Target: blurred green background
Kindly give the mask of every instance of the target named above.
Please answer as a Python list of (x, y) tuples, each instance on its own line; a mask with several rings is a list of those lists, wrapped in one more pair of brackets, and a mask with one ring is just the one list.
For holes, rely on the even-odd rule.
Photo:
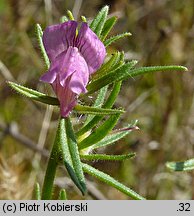
[[(11, 80), (46, 93), (51, 92), (49, 86), (39, 82), (40, 75), (44, 73), (45, 69), (36, 38), (35, 29), (35, 24), (39, 23), (44, 29), (48, 24), (58, 23), (61, 16), (66, 14), (67, 9), (72, 10), (75, 17), (80, 21), (80, 15), (85, 15), (89, 20), (93, 18), (99, 9), (107, 3), (110, 7), (110, 15), (116, 15), (119, 19), (111, 34), (116, 34), (128, 31), (132, 33), (131, 37), (122, 40), (112, 45), (108, 52), (120, 51), (124, 50), (126, 59), (137, 59), (140, 66), (177, 64), (188, 67), (189, 72), (169, 72), (146, 75), (125, 81), (118, 99), (115, 105), (124, 107), (127, 111), (122, 117), (117, 128), (125, 126), (133, 120), (138, 119), (140, 130), (133, 132), (115, 145), (100, 151), (115, 154), (120, 154), (133, 151), (137, 153), (136, 158), (122, 162), (111, 162), (99, 161), (93, 162), (93, 166), (110, 174), (148, 199), (194, 199), (194, 172), (174, 173), (167, 170), (165, 166), (166, 161), (183, 160), (194, 157), (194, 75), (194, 0), (188, 0), (115, 0), (104, 1), (96, 0), (92, 1), (86, 0), (67, 1), (63, 0), (0, 0), (0, 199), (31, 199), (35, 181), (42, 182), (46, 165), (45, 150), (42, 155), (34, 151), (30, 148), (41, 148), (50, 149), (54, 138), (58, 116), (58, 110), (33, 102), (18, 95), (7, 86), (6, 80)], [(87, 176), (89, 192), (85, 199), (128, 199), (127, 196), (89, 176)], [(56, 195), (61, 186), (67, 188), (68, 199), (84, 199), (74, 187), (64, 171), (59, 169), (58, 176), (56, 180)], [(75, 124), (79, 121), (75, 119)]]

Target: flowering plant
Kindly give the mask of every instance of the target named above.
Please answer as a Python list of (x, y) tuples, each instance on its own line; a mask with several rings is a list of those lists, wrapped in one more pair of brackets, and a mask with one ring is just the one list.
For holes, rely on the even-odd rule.
[[(61, 24), (53, 25), (46, 28), (43, 32), (39, 24), (37, 30), (38, 40), (46, 65), (48, 71), (41, 76), (40, 80), (47, 83), (51, 84), (57, 98), (46, 95), (42, 93), (12, 82), (7, 83), (18, 92), (34, 100), (51, 105), (60, 106), (60, 115), (58, 127), (55, 140), (50, 155), (44, 181), (41, 193), (38, 184), (36, 186), (36, 195), (37, 199), (52, 199), (52, 194), (54, 181), (58, 165), (63, 165), (74, 183), (84, 196), (87, 191), (84, 172), (89, 174), (95, 177), (109, 185), (116, 188), (133, 199), (145, 199), (140, 195), (105, 173), (84, 162), (92, 160), (111, 160), (115, 161), (128, 159), (133, 157), (136, 153), (131, 153), (124, 155), (91, 154), (92, 150), (113, 144), (137, 128), (136, 123), (129, 124), (127, 127), (117, 130), (112, 131), (123, 112), (123, 109), (114, 109), (112, 108), (120, 90), (123, 80), (140, 75), (152, 72), (172, 70), (178, 70), (183, 71), (188, 70), (184, 67), (180, 66), (157, 66), (136, 68), (137, 61), (133, 60), (129, 61), (125, 61), (124, 52), (116, 52), (111, 55), (107, 54), (107, 50), (109, 45), (119, 39), (130, 35), (130, 33), (125, 33), (111, 37), (107, 39), (108, 34), (116, 22), (117, 18), (113, 17), (107, 18), (108, 10), (108, 6), (104, 6), (90, 24), (88, 24), (85, 17), (82, 17), (82, 23), (80, 29), (78, 29), (78, 22), (74, 21), (73, 15), (68, 11), (68, 17), (63, 17)], [(85, 118), (84, 122), (75, 132), (71, 120), (71, 119), (74, 113), (83, 114)], [(85, 99), (97, 91), (96, 100), (92, 106), (85, 105)], [(65, 199), (65, 190), (60, 191), (60, 199)], [(82, 104), (78, 101), (81, 100)]]

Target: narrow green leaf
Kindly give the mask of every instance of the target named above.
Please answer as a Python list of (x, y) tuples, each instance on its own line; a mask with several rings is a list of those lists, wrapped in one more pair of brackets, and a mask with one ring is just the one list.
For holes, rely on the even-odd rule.
[[(121, 82), (116, 82), (118, 83), (115, 83), (111, 92), (107, 100), (103, 106), (103, 108), (111, 108), (113, 105), (117, 97), (121, 87)], [(76, 134), (77, 136), (81, 136), (82, 135), (88, 131), (90, 131), (94, 126), (98, 124), (98, 122), (104, 117), (100, 116), (95, 116), (95, 117), (85, 124), (84, 125)]]
[(8, 85), (16, 91), (24, 96), (28, 97), (29, 98), (46, 104), (53, 105), (59, 105), (59, 102), (57, 98), (48, 96), (35, 90), (31, 89), (15, 83), (13, 82), (7, 81)]
[(163, 71), (169, 71), (171, 70), (176, 71), (174, 70), (183, 71), (188, 71), (188, 69), (186, 67), (182, 66), (172, 65), (168, 65), (170, 66), (154, 66), (146, 67), (142, 67), (135, 69), (131, 70), (128, 75), (126, 73), (122, 79), (125, 79), (129, 77), (134, 77), (140, 75), (142, 75), (148, 73)]
[[(100, 107), (102, 106), (107, 92), (108, 86), (106, 86), (100, 89), (96, 99), (93, 105), (93, 107)], [(88, 115), (84, 124), (85, 125), (90, 121), (91, 121), (94, 116), (92, 115)]]
[(104, 64), (102, 66), (97, 72), (92, 75), (92, 79), (93, 81), (107, 74), (112, 72), (114, 70), (120, 67), (124, 62), (124, 54), (120, 52), (115, 52), (117, 53), (114, 53), (110, 59)]
[(35, 196), (35, 200), (41, 200), (41, 194), (40, 187), (39, 183), (36, 183), (35, 185), (34, 192)]
[(39, 45), (39, 46), (41, 50), (42, 55), (47, 69), (49, 69), (50, 65), (50, 62), (44, 47), (42, 39), (43, 33), (41, 26), (38, 24), (36, 24), (36, 29), (37, 37)]
[(94, 78), (98, 75), (95, 75), (99, 73), (104, 73), (102, 72), (108, 69), (110, 70), (113, 66), (117, 63), (120, 56), (121, 52), (116, 52), (114, 53), (110, 56), (108, 61), (102, 65), (98, 71), (93, 74), (92, 73), (92, 78)]
[(74, 17), (71, 11), (69, 10), (67, 10), (67, 14), (70, 20), (74, 20)]
[(93, 105), (93, 107), (101, 107), (102, 106), (107, 92), (108, 86), (103, 87), (105, 88), (101, 88)]
[(84, 172), (85, 172), (91, 175), (104, 182), (110, 186), (114, 187), (115, 188), (125, 194), (134, 199), (139, 200), (144, 200), (145, 198), (138, 194), (134, 191), (128, 187), (119, 182), (112, 177), (107, 174), (103, 173), (103, 172), (98, 170), (87, 164), (83, 163), (82, 164), (83, 168)]
[(111, 72), (119, 68), (123, 65), (125, 64), (124, 57), (124, 52), (120, 52), (120, 55), (119, 55), (117, 60), (114, 65), (110, 68), (110, 72)]
[(136, 63), (137, 62), (131, 61), (133, 62), (129, 62), (124, 65), (117, 70), (113, 71), (113, 72), (106, 75), (92, 82), (87, 86), (88, 92), (87, 94), (90, 94), (107, 85), (113, 82), (117, 82), (121, 80), (124, 80), (130, 77), (134, 77), (139, 75), (143, 75), (143, 74), (161, 71), (177, 70), (182, 71), (187, 71), (187, 68), (182, 66), (176, 66), (172, 65), (168, 66), (158, 66), (144, 67), (132, 69)]
[(118, 34), (120, 35), (113, 36), (109, 38), (104, 41), (104, 45), (107, 47), (108, 46), (114, 42), (122, 38), (127, 36), (131, 36), (131, 33), (127, 32), (126, 33)]
[(88, 106), (76, 105), (74, 109), (76, 111), (81, 114), (85, 114), (98, 115), (110, 115), (121, 114), (125, 112), (122, 110), (112, 109), (108, 109), (100, 108), (92, 107)]
[[(104, 146), (110, 145), (121, 139), (133, 131), (133, 130), (137, 128), (135, 128), (136, 123), (132, 125), (132, 124), (129, 125), (125, 128), (120, 129), (120, 131), (113, 133), (112, 133), (108, 135), (103, 139), (92, 146), (92, 149), (96, 149), (102, 147), (106, 147)], [(134, 126), (134, 129), (133, 128)]]
[(166, 164), (167, 168), (171, 169), (169, 170), (178, 171), (189, 171), (194, 170), (194, 157), (193, 159), (185, 160), (187, 161), (177, 162), (167, 162)]
[(93, 93), (99, 89), (105, 86), (114, 82), (117, 82), (123, 80), (127, 78), (132, 75), (129, 75), (130, 71), (133, 71), (131, 70), (137, 63), (138, 62), (133, 60), (120, 67), (112, 72), (105, 75), (101, 77), (100, 78), (93, 81), (89, 84), (87, 86), (87, 90), (88, 90), (87, 94), (89, 94)]
[(106, 20), (109, 9), (108, 5), (107, 7), (106, 5), (105, 8), (104, 6), (93, 20), (91, 24), (90, 23), (90, 28), (98, 35), (96, 36), (100, 36)]
[[(59, 102), (57, 98), (48, 96), (49, 95), (44, 94), (32, 89), (30, 89), (21, 85), (17, 84), (13, 82), (7, 81), (8, 85), (10, 86), (16, 91), (24, 96), (28, 97), (29, 98), (46, 104), (53, 105), (59, 105)], [(108, 109), (92, 107), (79, 105), (76, 105), (74, 109), (76, 111), (81, 114), (85, 114), (102, 115), (112, 115), (125, 112), (122, 110), (112, 109)]]
[(63, 160), (63, 162), (71, 178), (77, 187), (79, 188), (83, 195), (85, 194), (86, 190), (86, 188), (84, 176), (81, 164), (77, 143), (72, 126), (69, 118), (62, 118), (60, 121), (60, 133), (59, 148), (60, 154)]
[[(113, 71), (117, 70), (125, 64), (124, 57), (124, 52), (120, 52), (120, 54), (115, 62), (112, 66), (112, 67), (108, 69), (107, 67), (105, 71), (105, 72), (100, 74), (99, 72), (97, 79), (99, 79), (99, 78), (104, 76), (108, 74), (113, 72)], [(136, 66), (134, 65), (137, 64), (137, 61), (132, 60), (131, 62), (133, 65), (132, 67)], [(95, 79), (97, 78), (93, 79), (93, 81), (97, 80)]]
[(60, 22), (63, 23), (68, 21), (68, 20), (67, 16), (63, 16), (60, 18)]
[(67, 197), (65, 189), (62, 189), (59, 194), (59, 200), (67, 200)]
[(113, 155), (97, 154), (81, 155), (80, 154), (81, 159), (88, 160), (103, 160), (118, 161), (125, 160), (133, 157), (137, 154), (134, 153), (128, 153), (130, 154), (118, 155)]
[(106, 21), (102, 30), (101, 36), (101, 40), (104, 41), (107, 36), (115, 24), (117, 20), (117, 18), (113, 16), (113, 17), (110, 18), (106, 20)]
[(113, 88), (108, 98), (105, 103), (102, 107), (105, 108), (111, 108), (115, 102), (115, 101), (117, 98), (118, 94), (119, 94), (122, 83), (122, 81), (120, 81), (115, 83), (114, 82)]
[(117, 122), (120, 116), (120, 114), (118, 114), (116, 115), (110, 116), (106, 121), (95, 130), (86, 138), (79, 143), (79, 148), (80, 150), (88, 147), (96, 143), (102, 139), (107, 135), (109, 131), (111, 131)]

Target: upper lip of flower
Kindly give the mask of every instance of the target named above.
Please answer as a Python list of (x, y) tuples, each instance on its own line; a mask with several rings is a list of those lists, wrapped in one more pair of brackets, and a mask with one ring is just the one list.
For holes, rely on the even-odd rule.
[(46, 51), (51, 62), (53, 62), (58, 55), (64, 51), (68, 49), (68, 47), (72, 46), (73, 47), (77, 47), (79, 51), (84, 58), (87, 63), (89, 69), (89, 73), (93, 73), (94, 72), (100, 67), (104, 60), (106, 53), (106, 52), (105, 48), (103, 44), (96, 35), (88, 26), (88, 24), (83, 22), (81, 26), (77, 35), (76, 36), (76, 32), (78, 25), (79, 24), (75, 21), (69, 21), (64, 23), (47, 27), (44, 32), (43, 37), (43, 41)]

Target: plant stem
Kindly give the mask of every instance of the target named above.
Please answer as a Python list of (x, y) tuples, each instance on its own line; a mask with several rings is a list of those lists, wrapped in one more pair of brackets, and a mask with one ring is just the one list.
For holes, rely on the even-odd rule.
[[(60, 131), (60, 127), (58, 127), (58, 128), (55, 139), (52, 149), (49, 159), (45, 176), (42, 191), (42, 195), (41, 199), (44, 200), (50, 200), (52, 198), (52, 194), (54, 181), (55, 176), (58, 163), (58, 144), (58, 139)], [(59, 124), (60, 126), (60, 121)]]

